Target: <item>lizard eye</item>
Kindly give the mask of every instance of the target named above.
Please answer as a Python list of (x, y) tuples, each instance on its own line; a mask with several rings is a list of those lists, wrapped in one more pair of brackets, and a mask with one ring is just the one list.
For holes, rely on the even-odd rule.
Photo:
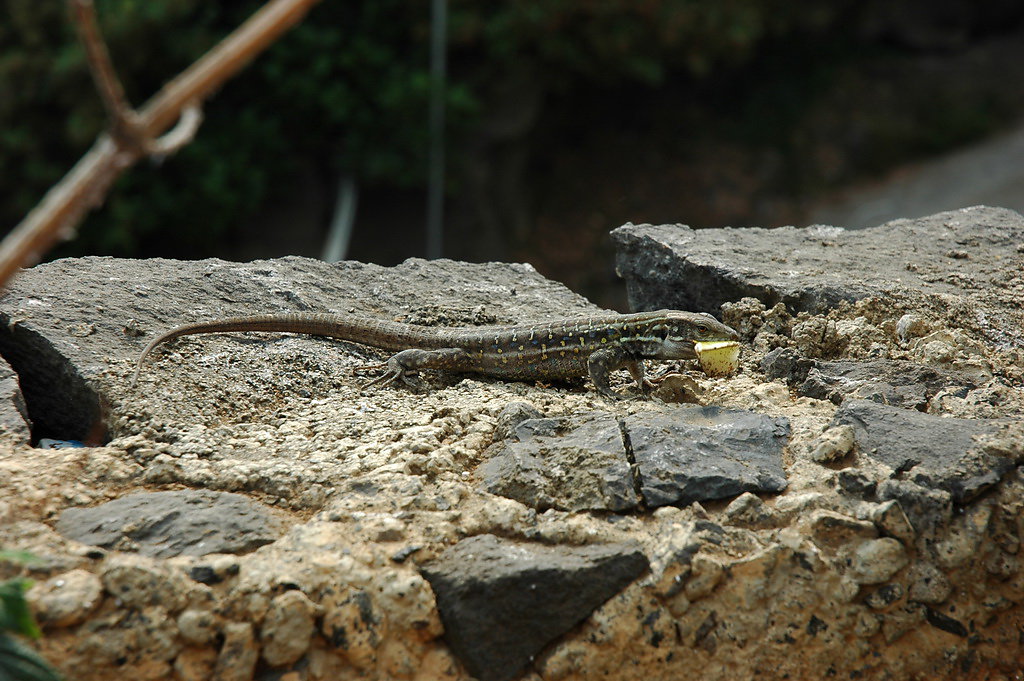
[(698, 332), (702, 334), (705, 334), (709, 332), (709, 327), (706, 325), (702, 324), (698, 324), (697, 327)]

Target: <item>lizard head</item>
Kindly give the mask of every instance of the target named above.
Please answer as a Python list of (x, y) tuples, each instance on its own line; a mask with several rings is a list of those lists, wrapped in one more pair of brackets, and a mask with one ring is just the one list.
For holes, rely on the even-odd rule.
[(646, 356), (652, 359), (695, 359), (694, 343), (713, 341), (740, 341), (739, 334), (733, 329), (718, 321), (709, 314), (667, 310), (660, 313), (661, 320), (650, 328), (650, 333), (656, 340)]

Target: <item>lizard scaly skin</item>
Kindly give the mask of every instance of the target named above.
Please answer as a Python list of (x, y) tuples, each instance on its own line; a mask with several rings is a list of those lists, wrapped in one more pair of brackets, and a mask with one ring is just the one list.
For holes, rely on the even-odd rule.
[(137, 381), (144, 360), (158, 345), (183, 335), (213, 333), (259, 331), (298, 333), (332, 337), (397, 352), (386, 362), (384, 375), (368, 384), (390, 385), (400, 380), (409, 384), (414, 373), (423, 369), (473, 373), (514, 380), (565, 379), (589, 375), (600, 394), (616, 397), (609, 384), (609, 372), (621, 368), (627, 369), (642, 390), (647, 388), (642, 359), (671, 360), (695, 358), (694, 343), (700, 341), (739, 341), (737, 332), (706, 314), (669, 310), (629, 314), (608, 314), (514, 326), (476, 327), (424, 327), (361, 316), (308, 313), (244, 316), (178, 326), (152, 340), (138, 358), (133, 384)]

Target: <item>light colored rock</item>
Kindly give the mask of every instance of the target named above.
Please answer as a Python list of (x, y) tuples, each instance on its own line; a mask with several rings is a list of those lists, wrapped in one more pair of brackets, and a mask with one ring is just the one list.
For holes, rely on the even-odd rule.
[(758, 496), (750, 492), (744, 492), (731, 502), (725, 509), (725, 516), (731, 524), (754, 528), (765, 528), (773, 526), (778, 520), (773, 509), (769, 506)]
[(310, 640), (314, 630), (314, 618), (317, 612), (317, 606), (308, 599), (300, 590), (289, 590), (273, 598), (261, 629), (262, 657), (270, 666), (282, 666), (292, 664), (304, 655), (309, 648)]
[(321, 602), (324, 612), (321, 624), (321, 632), (330, 645), (336, 648), (356, 669), (365, 670), (374, 665), (384, 629), (381, 614), (369, 593), (360, 589), (346, 588), (339, 592), (325, 595)]
[(905, 545), (912, 545), (916, 534), (914, 527), (897, 501), (889, 500), (873, 507), (870, 514), (870, 518), (884, 534), (896, 538)]
[(685, 584), (684, 592), (688, 600), (692, 602), (704, 597), (711, 593), (721, 580), (723, 576), (724, 570), (722, 563), (715, 559), (699, 553), (692, 561), (691, 573)]
[(436, 606), (434, 595), (427, 580), (417, 573), (407, 572), (388, 572), (379, 581), (378, 591), (380, 602), (390, 626), (411, 632), (418, 640), (428, 641), (441, 635), (444, 631)]
[(333, 679), (343, 679), (354, 676), (357, 672), (351, 667), (343, 657), (324, 645), (322, 639), (314, 638), (314, 643), (307, 655), (309, 675), (314, 679), (327, 681)]
[(908, 558), (903, 545), (895, 539), (886, 537), (868, 541), (859, 546), (854, 554), (851, 566), (853, 579), (861, 584), (877, 584), (887, 581), (907, 564)]
[(380, 669), (385, 677), (391, 679), (410, 679), (416, 673), (420, 651), (415, 646), (411, 646), (404, 640), (395, 637), (386, 639), (382, 644), (378, 656)]
[(837, 326), (836, 322), (819, 317), (810, 317), (798, 322), (793, 326), (792, 335), (793, 340), (804, 356), (815, 358), (830, 358), (839, 356), (849, 344), (850, 340), (848, 336), (842, 334)]
[(211, 681), (252, 681), (253, 675), (259, 656), (259, 648), (251, 624), (247, 622), (230, 622), (223, 627), (224, 641), (218, 654)]
[(778, 498), (775, 503), (775, 510), (780, 513), (787, 514), (801, 512), (816, 508), (821, 508), (824, 504), (824, 495), (819, 492), (806, 492), (789, 495), (784, 495)]
[(209, 610), (191, 608), (183, 611), (177, 618), (178, 627), (182, 637), (186, 642), (196, 645), (203, 645), (211, 642), (218, 632), (218, 621), (216, 615)]
[(184, 576), (150, 558), (126, 554), (119, 554), (108, 559), (101, 574), (101, 579), (104, 587), (109, 593), (130, 607), (140, 608), (147, 605), (159, 604), (173, 613), (181, 609), (187, 602), (191, 585)]
[(212, 677), (219, 653), (214, 648), (206, 647), (189, 647), (181, 651), (175, 659), (173, 667), (176, 681), (208, 681)]
[(812, 460), (819, 463), (829, 463), (834, 462), (844, 457), (852, 451), (855, 443), (855, 434), (852, 426), (845, 424), (827, 428), (811, 445), (810, 454)]
[(901, 342), (906, 343), (915, 338), (921, 337), (927, 334), (930, 330), (928, 325), (920, 316), (912, 314), (905, 314), (896, 322), (896, 333), (898, 338)]
[(818, 509), (810, 512), (809, 516), (806, 521), (809, 535), (818, 546), (832, 550), (845, 549), (859, 540), (872, 539), (877, 536), (877, 531), (873, 523), (859, 520), (837, 512), (824, 509)]
[(430, 648), (422, 659), (414, 677), (414, 681), (458, 681), (464, 678), (459, 664), (448, 649), (442, 645), (435, 645)]
[(914, 563), (908, 572), (908, 577), (910, 584), (908, 596), (909, 600), (930, 605), (939, 605), (948, 599), (952, 591), (952, 587), (947, 577), (934, 564), (925, 562)]
[(975, 556), (984, 538), (991, 512), (987, 507), (971, 508), (963, 517), (964, 523), (957, 523), (943, 540), (935, 543), (932, 549), (936, 562), (941, 569), (950, 570), (957, 568), (965, 564)]
[(78, 624), (85, 620), (101, 601), (103, 589), (99, 578), (94, 574), (85, 570), (77, 569), (53, 577), (32, 587), (26, 597), (40, 623), (44, 626), (67, 627)]

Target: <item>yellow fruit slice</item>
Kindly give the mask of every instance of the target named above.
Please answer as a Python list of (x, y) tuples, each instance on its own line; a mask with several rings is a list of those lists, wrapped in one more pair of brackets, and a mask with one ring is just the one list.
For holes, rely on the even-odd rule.
[(732, 375), (737, 369), (739, 364), (740, 343), (732, 341), (716, 341), (712, 342), (698, 342), (693, 345), (700, 365), (703, 371), (709, 376), (715, 377)]

